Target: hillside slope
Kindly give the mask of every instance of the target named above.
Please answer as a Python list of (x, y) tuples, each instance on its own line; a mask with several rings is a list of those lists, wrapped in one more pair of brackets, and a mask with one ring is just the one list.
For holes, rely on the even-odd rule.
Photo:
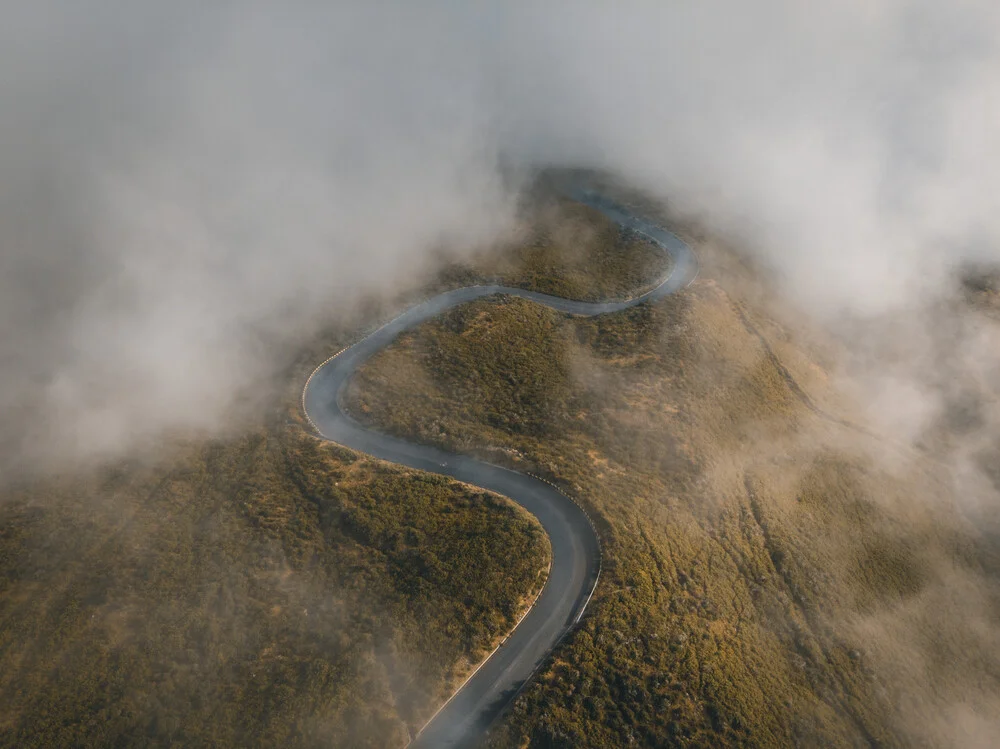
[[(759, 275), (731, 253), (701, 242), (702, 279), (681, 296), (596, 320), (571, 320), (514, 299), (491, 300), (461, 308), (409, 335), (371, 362), (352, 390), (354, 412), (385, 429), (547, 475), (584, 503), (600, 525), (607, 565), (583, 625), (492, 733), (493, 746), (751, 745), (758, 746), (991, 746), (999, 712), (997, 557), (950, 512), (951, 491), (932, 461), (871, 436), (830, 381), (831, 346), (814, 344), (765, 303)], [(290, 374), (287, 391), (268, 418), (234, 439), (171, 444), (156, 456), (2, 489), (0, 496), (0, 745), (400, 746), (509, 626), (541, 582), (549, 550), (535, 523), (509, 503), (460, 485), (383, 465), (309, 437), (297, 409), (301, 383), (312, 367), (349, 340), (342, 330), (314, 342)], [(578, 298), (626, 297), (663, 272), (662, 256), (581, 206), (536, 195), (522, 230), (512, 241), (445, 270), (432, 290), (500, 276), (508, 283)], [(373, 304), (369, 320), (394, 314)]]
[(949, 489), (934, 462), (869, 432), (832, 386), (824, 364), (828, 349), (804, 347), (773, 319), (754, 287), (755, 275), (730, 253), (703, 243), (701, 279), (680, 296), (598, 319), (574, 320), (514, 298), (470, 303), (410, 333), (370, 362), (351, 388), (351, 407), (358, 417), (395, 434), (478, 455), (550, 477), (583, 503), (597, 520), (604, 542), (605, 570), (583, 625), (494, 731), (490, 746), (960, 746), (981, 739), (999, 713), (1000, 671), (989, 615), (999, 610), (991, 554), (951, 508)]
[[(217, 746), (401, 746), (513, 623), (544, 580), (549, 544), (534, 519), (503, 499), (442, 479), (387, 466), (310, 437), (298, 408), (302, 383), (310, 370), (348, 339), (341, 330), (313, 342), (292, 368), (272, 415), (240, 436), (209, 442), (198, 440), (164, 445), (161, 453), (44, 480), (4, 486), (0, 492), (0, 746), (211, 744)], [(434, 284), (455, 286), (496, 274), (515, 284), (594, 298), (624, 294), (663, 273), (663, 258), (641, 242), (616, 243), (611, 225), (572, 222), (580, 207), (546, 201), (507, 244), (484, 251), (469, 264), (451, 266)], [(393, 312), (373, 303), (370, 318)]]
[(296, 426), (272, 426), (223, 444), (193, 445), (156, 467), (122, 466), (7, 492), (0, 510), (0, 742), (4, 746), (210, 745), (221, 746), (381, 746), (405, 744), (407, 727), (419, 727), (461, 673), (510, 628), (529, 595), (543, 582), (548, 544), (533, 519), (508, 502), (442, 479), (391, 468), (320, 443)]

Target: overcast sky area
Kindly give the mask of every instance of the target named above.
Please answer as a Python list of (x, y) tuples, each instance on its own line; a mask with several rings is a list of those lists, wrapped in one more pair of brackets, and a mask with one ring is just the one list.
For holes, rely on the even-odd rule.
[(787, 293), (821, 319), (874, 318), (909, 310), (951, 287), (953, 269), (967, 260), (1000, 259), (1000, 5), (994, 2), (739, 2), (361, 3), (163, 3), (154, 9), (116, 0), (5, 3), (0, 31), (0, 406), (7, 454), (27, 463), (114, 455), (173, 429), (216, 429), (236, 390), (279, 366), (266, 342), (289, 339), (351, 307), (365, 291), (392, 289), (429, 271), (430, 247), (468, 248), (501, 235), (511, 218), (511, 196), (497, 164), (550, 164), (611, 169), (736, 237), (768, 264)]

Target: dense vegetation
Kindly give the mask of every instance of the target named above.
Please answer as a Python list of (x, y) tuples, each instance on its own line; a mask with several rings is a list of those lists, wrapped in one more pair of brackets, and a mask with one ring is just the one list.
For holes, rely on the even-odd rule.
[(158, 745), (269, 746), (400, 746), (440, 702), (460, 675), (510, 629), (526, 599), (543, 581), (548, 544), (535, 522), (508, 502), (440, 478), (392, 468), (321, 443), (292, 425), (263, 428), (232, 442), (190, 446), (158, 467), (126, 465), (7, 492), (0, 510), (0, 745), (17, 747)]
[[(979, 575), (1000, 576), (1000, 566), (930, 498), (949, 490), (920, 456), (900, 455), (850, 427), (856, 420), (828, 383), (823, 347), (800, 348), (754, 292), (753, 274), (729, 253), (701, 245), (702, 280), (683, 295), (594, 320), (569, 319), (521, 300), (499, 297), (459, 308), (402, 338), (368, 365), (352, 388), (353, 409), (381, 428), (547, 475), (586, 505), (603, 534), (605, 561), (601, 584), (581, 625), (493, 731), (488, 744), (498, 747), (945, 745), (1000, 695), (999, 650), (983, 623), (1000, 617), (1000, 597), (982, 592)], [(0, 745), (401, 746), (514, 619), (542, 581), (549, 547), (535, 523), (506, 501), (449, 481), (391, 467), (318, 441), (303, 430), (296, 412), (298, 387), (310, 367), (343, 342), (325, 337), (305, 353), (277, 417), (236, 439), (174, 446), (151, 463), (136, 461), (4, 490), (0, 507)], [(491, 279), (577, 298), (628, 297), (666, 270), (657, 250), (618, 231), (588, 209), (538, 194), (512, 242), (447, 269), (433, 288)], [(875, 457), (890, 452), (892, 471)]]
[[(456, 309), (406, 335), (370, 362), (353, 384), (351, 400), (354, 412), (385, 430), (545, 474), (585, 503), (601, 528), (606, 561), (601, 586), (580, 628), (492, 734), (490, 746), (876, 746), (937, 745), (950, 729), (935, 722), (958, 702), (986, 704), (1000, 687), (1000, 663), (976, 624), (940, 612), (953, 600), (955, 582), (976, 586), (989, 556), (936, 499), (949, 491), (919, 455), (892, 455), (906, 470), (891, 470), (871, 456), (892, 450), (857, 429), (818, 365), (733, 282), (746, 272), (725, 252), (703, 249), (703, 279), (681, 296), (593, 320), (572, 319), (516, 298), (487, 299)], [(973, 608), (1000, 611), (997, 594), (987, 605), (977, 599)]]
[[(106, 745), (252, 745), (400, 746), (512, 623), (543, 581), (549, 546), (537, 524), (508, 502), (444, 479), (386, 466), (318, 441), (301, 428), (296, 396), (305, 372), (344, 339), (318, 339), (305, 354), (277, 417), (237, 439), (170, 446), (152, 462), (135, 461), (4, 489), (0, 513), (0, 746)], [(445, 271), (435, 288), (496, 276), (508, 283), (582, 296), (622, 295), (666, 270), (662, 257), (644, 242), (608, 248), (608, 225), (565, 235), (568, 217), (587, 209), (545, 200), (512, 242)], [(553, 263), (560, 262), (568, 269), (561, 281)]]

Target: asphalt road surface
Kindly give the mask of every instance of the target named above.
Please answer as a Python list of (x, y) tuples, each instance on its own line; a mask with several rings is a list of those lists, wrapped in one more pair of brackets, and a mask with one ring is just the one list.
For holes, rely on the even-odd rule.
[(690, 247), (672, 233), (638, 217), (594, 192), (571, 190), (572, 198), (599, 210), (620, 225), (647, 238), (673, 257), (671, 272), (657, 287), (631, 300), (593, 303), (570, 300), (516, 288), (494, 285), (468, 287), (446, 292), (420, 303), (323, 364), (312, 374), (303, 391), (303, 406), (308, 417), (323, 438), (393, 463), (450, 477), (507, 496), (537, 517), (551, 540), (552, 562), (548, 579), (533, 608), (498, 649), (421, 730), (410, 747), (461, 747), (476, 741), (579, 620), (596, 585), (600, 570), (600, 544), (595, 530), (581, 508), (550, 485), (535, 478), (471, 458), (389, 436), (361, 426), (344, 412), (341, 403), (344, 387), (358, 367), (405, 332), (455, 306), (500, 293), (524, 298), (572, 315), (591, 316), (618, 311), (675, 293), (688, 285), (697, 274), (697, 261)]

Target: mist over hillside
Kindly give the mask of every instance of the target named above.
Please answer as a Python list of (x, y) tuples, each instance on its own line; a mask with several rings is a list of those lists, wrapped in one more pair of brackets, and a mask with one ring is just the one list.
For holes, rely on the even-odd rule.
[[(482, 302), (397, 344), (359, 382), (372, 419), (403, 434), (459, 449), (487, 442), (579, 494), (605, 529), (606, 570), (587, 621), (520, 701), (494, 743), (574, 729), (582, 736), (669, 736), (832, 737), (887, 736), (886, 745), (997, 745), (1000, 406), (1000, 306), (990, 274), (1000, 262), (1000, 6), (989, 2), (696, 3), (498, 2), (167, 3), (151, 9), (121, 0), (44, 1), (4, 7), (0, 32), (0, 436), (0, 623), (8, 716), (0, 730), (12, 743), (75, 736), (257, 736), (280, 744), (295, 735), (377, 742), (419, 726), (455, 675), (500, 636), (534, 583), (543, 545), (529, 520), (435, 480), (424, 482), (315, 442), (299, 426), (295, 399), (308, 370), (375, 318), (366, 304), (498, 271), (560, 293), (622, 292), (640, 274), (642, 247), (615, 244), (616, 230), (534, 188), (538, 169), (578, 168), (643, 192), (697, 245), (703, 280), (672, 301), (583, 325), (522, 304)], [(523, 567), (499, 604), (492, 592), (506, 566), (510, 538), (521, 538)], [(492, 358), (460, 327), (504, 331)], [(152, 454), (159, 466), (118, 460)]]
[[(245, 4), (174, 3), (153, 9), (113, 0), (7, 5), (0, 29), (0, 164), (0, 318), (4, 342), (0, 365), (5, 454), (25, 466), (120, 453), (175, 429), (219, 430), (231, 415), (235, 398), (270, 376), (298, 337), (353, 308), (360, 295), (397, 289), (431, 273), (430, 248), (456, 253), (494, 241), (509, 229), (519, 169), (550, 164), (607, 169), (654, 192), (755, 252), (780, 286), (809, 311), (835, 321), (911, 311), (951, 288), (956, 264), (997, 258), (1000, 175), (995, 91), (1000, 60), (1000, 13), (993, 2), (844, 2), (818, 9), (791, 2), (652, 4), (405, 3)], [(904, 388), (913, 404), (873, 399), (873, 407), (925, 414), (940, 408), (939, 394), (919, 383)], [(923, 321), (905, 333), (924, 352)], [(888, 381), (910, 380), (911, 365), (903, 361)], [(863, 359), (865, 372), (881, 371), (878, 355)]]

